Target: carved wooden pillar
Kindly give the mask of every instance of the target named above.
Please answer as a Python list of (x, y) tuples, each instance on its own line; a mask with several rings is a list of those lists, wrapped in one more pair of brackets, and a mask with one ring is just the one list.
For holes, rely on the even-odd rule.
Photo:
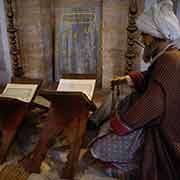
[(7, 19), (7, 30), (9, 35), (9, 39), (10, 51), (12, 61), (13, 75), (13, 76), (18, 77), (24, 76), (23, 75), (23, 69), (20, 60), (20, 49), (18, 48), (17, 31), (16, 27), (15, 26), (15, 18), (13, 8), (13, 0), (6, 0)]
[(126, 55), (127, 60), (126, 67), (125, 71), (127, 71), (124, 73), (127, 73), (133, 69), (133, 60), (135, 59), (136, 55), (136, 51), (135, 47), (134, 38), (136, 37), (137, 33), (137, 29), (135, 21), (137, 13), (137, 4), (136, 0), (129, 0), (129, 15), (127, 31), (128, 31), (127, 34), (128, 38), (127, 36), (127, 51), (125, 57)]

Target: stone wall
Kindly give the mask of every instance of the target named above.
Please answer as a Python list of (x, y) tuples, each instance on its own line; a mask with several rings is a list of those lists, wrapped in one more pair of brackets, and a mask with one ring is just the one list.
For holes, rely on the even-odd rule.
[(23, 64), (23, 68), (25, 73), (25, 76), (33, 78), (40, 78), (47, 79), (51, 78), (51, 39), (50, 12), (50, 8), (49, 4), (50, 0), (34, 0), (28, 1), (20, 0), (16, 0), (16, 11), (17, 25), (21, 51), (21, 56)]
[[(20, 0), (16, 0), (16, 10), (17, 26), (19, 31), (21, 54), (25, 76), (33, 78), (42, 78), (46, 80), (52, 79), (52, 56), (55, 50), (52, 50), (52, 28), (53, 23), (55, 23), (55, 47), (59, 46), (58, 45), (58, 39), (57, 28), (59, 28), (59, 22), (61, 7), (65, 6), (81, 4), (90, 4), (95, 3), (97, 4), (101, 2), (100, 0), (91, 0), (93, 1), (85, 0), (55, 0), (55, 22), (53, 20), (51, 17), (51, 9), (50, 0), (34, 0), (28, 1)], [(102, 55), (100, 60), (102, 68), (101, 70), (102, 86), (105, 87), (109, 87), (111, 79), (116, 76), (124, 74), (126, 62), (125, 56), (127, 40), (127, 34), (126, 30), (128, 22), (128, 11), (129, 1), (125, 0), (103, 0), (102, 13), (102, 42), (101, 53)], [(56, 50), (55, 55), (57, 60), (59, 51), (58, 53)]]
[(103, 7), (103, 22), (102, 37), (103, 41), (102, 44), (102, 54), (103, 58), (102, 71), (102, 77), (103, 87), (109, 87), (110, 83), (110, 80), (115, 76), (120, 75), (124, 73), (125, 65), (125, 56), (127, 40), (127, 31), (126, 31), (128, 19), (128, 1), (126, 0), (115, 0), (117, 1), (109, 0), (104, 0)]

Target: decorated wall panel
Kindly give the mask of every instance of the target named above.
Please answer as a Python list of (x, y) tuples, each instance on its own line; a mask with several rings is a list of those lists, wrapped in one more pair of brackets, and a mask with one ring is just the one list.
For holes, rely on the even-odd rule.
[(97, 70), (97, 66), (99, 59), (100, 39), (100, 27), (101, 19), (100, 21), (101, 11), (100, 7), (75, 7), (73, 8), (67, 8), (63, 9), (63, 16), (61, 17), (60, 30), (60, 56), (59, 58), (60, 62), (59, 67), (60, 65), (60, 72), (63, 73), (96, 74)]

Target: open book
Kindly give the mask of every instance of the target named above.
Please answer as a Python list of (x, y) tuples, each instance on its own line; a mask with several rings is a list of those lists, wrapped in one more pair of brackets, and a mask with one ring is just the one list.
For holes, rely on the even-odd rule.
[(28, 103), (31, 102), (32, 98), (33, 98), (38, 87), (38, 84), (24, 84), (12, 83), (8, 83), (5, 88), (4, 90), (0, 96), (6, 97), (15, 98), (17, 99)]
[(92, 100), (94, 92), (96, 80), (94, 79), (63, 79), (63, 78), (59, 80), (59, 84), (57, 88), (57, 91), (70, 92), (81, 92), (85, 94), (88, 98), (90, 100)]

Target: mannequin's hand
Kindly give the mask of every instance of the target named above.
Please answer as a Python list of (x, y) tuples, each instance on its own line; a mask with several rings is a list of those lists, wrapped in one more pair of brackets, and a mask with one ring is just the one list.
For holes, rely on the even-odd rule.
[(126, 76), (122, 76), (113, 78), (112, 82), (113, 81), (117, 81), (126, 82), (127, 76), (129, 75), (124, 75)]
[(112, 79), (111, 83), (113, 84), (111, 85), (117, 85), (125, 83), (128, 83), (128, 79), (132, 79), (128, 76), (130, 75), (126, 75), (124, 76), (116, 77)]
[(111, 84), (112, 88), (113, 86), (122, 84), (127, 83), (130, 87), (134, 87), (133, 81), (132, 81), (130, 76), (128, 75), (124, 75), (126, 76), (122, 76), (113, 78), (113, 81), (112, 79)]

